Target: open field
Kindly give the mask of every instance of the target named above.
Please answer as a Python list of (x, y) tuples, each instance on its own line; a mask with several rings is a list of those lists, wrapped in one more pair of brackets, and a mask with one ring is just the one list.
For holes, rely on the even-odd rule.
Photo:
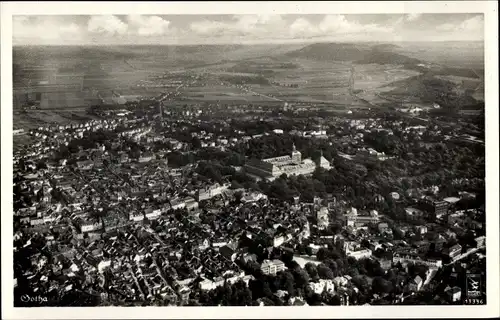
[(84, 121), (93, 119), (97, 119), (94, 116), (87, 114), (86, 109), (78, 109), (64, 110), (59, 109), (55, 110), (28, 110), (26, 113), (16, 112), (13, 113), (13, 123), (16, 128), (22, 128), (27, 129), (36, 128), (40, 126), (57, 123), (64, 124), (76, 121)]
[[(389, 105), (411, 98), (412, 103), (429, 103), (436, 98), (435, 90), (454, 90), (470, 96), (466, 103), (484, 99), (483, 62), (480, 58), (483, 48), (479, 45), (466, 50), (466, 57), (457, 56), (453, 48), (464, 44), (421, 44), (405, 43), (391, 47), (392, 53), (371, 50), (371, 45), (356, 46), (331, 44), (311, 45), (265, 45), (245, 46), (241, 45), (201, 46), (142, 46), (64, 47), (14, 47), (14, 88), (31, 88), (42, 83), (57, 86), (52, 92), (37, 95), (37, 88), (33, 88), (31, 92), (14, 95), (14, 111), (35, 98), (43, 110), (15, 116), (15, 122), (23, 123), (56, 122), (85, 117), (85, 108), (99, 103), (100, 97), (114, 104), (112, 90), (126, 96), (152, 97), (171, 92), (181, 92), (175, 99), (181, 104), (207, 102), (236, 103), (269, 103), (298, 102), (327, 104), (339, 110)], [(79, 85), (84, 86), (79, 91), (65, 89), (64, 85)], [(351, 74), (354, 80), (353, 89), (356, 96), (351, 96), (349, 89)], [(449, 61), (449, 69), (436, 64)], [(461, 66), (471, 67), (465, 70)]]

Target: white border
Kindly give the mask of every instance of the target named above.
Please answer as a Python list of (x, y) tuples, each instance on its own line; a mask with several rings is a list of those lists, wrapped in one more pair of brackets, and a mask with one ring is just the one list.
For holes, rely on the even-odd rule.
[[(370, 2), (353, 1), (349, 2), (197, 2), (184, 3), (126, 2), (119, 3), (99, 2), (1, 2), (1, 138), (1, 148), (2, 231), (5, 248), (2, 252), (2, 319), (80, 319), (99, 318), (106, 319), (121, 318), (125, 319), (146, 317), (151, 319), (170, 318), (212, 318), (216, 319), (237, 318), (346, 318), (371, 317), (375, 318), (458, 317), (496, 317), (500, 316), (499, 303), (499, 232), (498, 179), (499, 175), (498, 122), (498, 3), (494, 1), (426, 1)], [(47, 308), (13, 308), (13, 281), (12, 277), (13, 253), (10, 248), (13, 231), (12, 216), (12, 168), (12, 15), (23, 14), (45, 15), (52, 14), (128, 14), (132, 12), (136, 14), (278, 14), (371, 13), (485, 13), (485, 58), (486, 136), (487, 197), (486, 201), (487, 221), (487, 290), (488, 304), (484, 306), (411, 306), (319, 307), (229, 307), (192, 307), (170, 308), (155, 307)]]

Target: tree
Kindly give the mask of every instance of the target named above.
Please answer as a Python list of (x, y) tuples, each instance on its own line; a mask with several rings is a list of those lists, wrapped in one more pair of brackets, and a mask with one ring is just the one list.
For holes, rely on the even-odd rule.
[(294, 289), (295, 284), (294, 277), (292, 273), (286, 270), (281, 272), (278, 276), (280, 281), (280, 288), (287, 291), (291, 297), (295, 295), (295, 287)]
[(311, 262), (307, 262), (305, 266), (305, 269), (308, 273), (311, 279), (318, 277), (318, 272), (317, 268), (315, 264)]
[(308, 286), (310, 278), (308, 272), (303, 269), (299, 268), (301, 269), (296, 269), (294, 272), (295, 284), (296, 282), (296, 287), (301, 289), (303, 290)]
[(366, 293), (367, 292), (369, 291), (370, 287), (367, 280), (366, 276), (354, 276), (352, 280), (353, 284), (361, 291)]
[(391, 282), (381, 277), (374, 277), (372, 283), (372, 288), (373, 292), (378, 293), (389, 293), (393, 291), (393, 286)]
[(325, 265), (324, 264), (320, 264), (317, 268), (318, 275), (320, 278), (321, 279), (333, 279), (334, 277), (332, 270)]
[(328, 259), (324, 261), (324, 264), (329, 268), (330, 268), (333, 273), (334, 276), (337, 276), (339, 272), (337, 263), (332, 259)]

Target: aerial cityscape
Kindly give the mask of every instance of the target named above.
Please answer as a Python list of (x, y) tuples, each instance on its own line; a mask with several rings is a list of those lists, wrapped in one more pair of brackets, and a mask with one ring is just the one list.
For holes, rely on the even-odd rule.
[(486, 301), (484, 19), (482, 14), (449, 14), (297, 15), (207, 15), (15, 16), (13, 20), (13, 103), (14, 307), (81, 306), (319, 306), (422, 305), (485, 305)]

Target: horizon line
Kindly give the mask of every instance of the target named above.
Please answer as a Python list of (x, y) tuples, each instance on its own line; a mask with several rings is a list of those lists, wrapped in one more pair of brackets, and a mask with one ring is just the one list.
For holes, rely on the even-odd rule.
[(89, 43), (67, 44), (12, 44), (12, 47), (40, 47), (44, 46), (65, 47), (94, 46), (137, 46), (207, 46), (230, 45), (250, 46), (251, 45), (289, 45), (306, 44), (329, 43), (386, 43), (390, 44), (395, 43), (436, 43), (479, 42), (484, 43), (484, 40), (406, 40), (366, 41), (361, 40), (357, 41), (332, 41), (328, 40), (322, 41), (311, 41), (303, 40), (305, 41), (287, 42), (279, 42), (281, 41), (269, 42), (243, 43), (239, 42), (235, 43), (226, 42), (214, 43), (140, 43), (106, 44)]

